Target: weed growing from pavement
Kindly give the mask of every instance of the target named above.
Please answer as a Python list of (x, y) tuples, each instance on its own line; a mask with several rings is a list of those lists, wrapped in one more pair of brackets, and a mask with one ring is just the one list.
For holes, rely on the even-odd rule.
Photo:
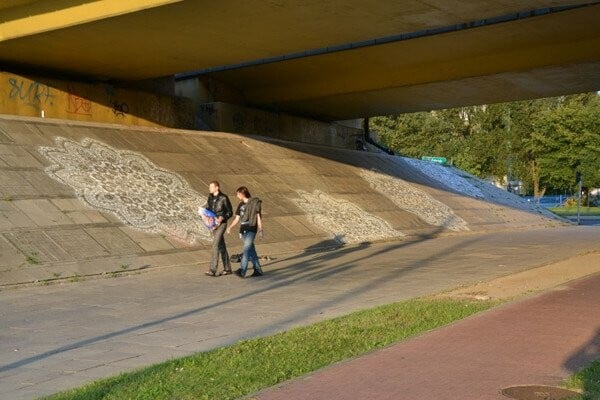
[(26, 262), (32, 265), (37, 265), (41, 263), (41, 262), (38, 257), (38, 253), (34, 252), (30, 253), (32, 254), (26, 256)]
[(566, 382), (566, 387), (570, 389), (577, 389), (583, 392), (582, 395), (574, 398), (571, 400), (596, 400), (600, 399), (600, 359), (594, 362), (586, 368), (571, 376)]
[(102, 399), (235, 399), (348, 358), (357, 356), (444, 325), (490, 308), (499, 303), (491, 301), (416, 299), (362, 311), (262, 338), (241, 341), (233, 345), (166, 362), (92, 383), (81, 388), (47, 397), (53, 400), (77, 399), (81, 400)]

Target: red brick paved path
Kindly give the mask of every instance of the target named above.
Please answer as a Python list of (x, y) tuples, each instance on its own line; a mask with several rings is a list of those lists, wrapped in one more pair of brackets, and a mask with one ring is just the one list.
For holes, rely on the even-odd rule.
[(503, 387), (524, 384), (556, 385), (573, 372), (600, 356), (600, 273), (591, 277), (576, 281), (540, 295), (503, 306), (365, 356), (335, 365), (308, 376), (282, 384), (256, 395), (259, 400), (285, 400), (304, 399), (319, 400), (362, 399), (377, 400), (426, 399), (463, 400), (508, 399), (499, 393)]

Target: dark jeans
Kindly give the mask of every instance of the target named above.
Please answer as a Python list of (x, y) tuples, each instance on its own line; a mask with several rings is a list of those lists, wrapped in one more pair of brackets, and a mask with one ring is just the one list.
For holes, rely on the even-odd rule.
[(227, 225), (226, 221), (220, 225), (213, 232), (213, 236), (212, 255), (209, 267), (210, 271), (217, 273), (217, 267), (218, 269), (219, 256), (221, 257), (223, 264), (223, 269), (226, 271), (231, 271), (231, 266), (225, 242), (224, 238), (224, 234), (226, 230)]
[(246, 275), (246, 271), (248, 266), (248, 262), (251, 261), (253, 265), (255, 272), (262, 274), (262, 270), (259, 262), (254, 243), (254, 240), (257, 233), (258, 232), (248, 231), (243, 233), (242, 234), (243, 246), (243, 250), (242, 254), (240, 271), (242, 276)]

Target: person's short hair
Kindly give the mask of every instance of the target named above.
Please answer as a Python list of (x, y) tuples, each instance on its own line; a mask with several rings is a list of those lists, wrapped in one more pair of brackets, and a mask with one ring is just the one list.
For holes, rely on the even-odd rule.
[(212, 184), (217, 187), (220, 188), (220, 185), (218, 181), (214, 180), (209, 183)]
[(240, 193), (244, 195), (244, 197), (249, 198), (251, 197), (251, 195), (249, 191), (246, 186), (240, 186), (236, 191), (236, 193)]

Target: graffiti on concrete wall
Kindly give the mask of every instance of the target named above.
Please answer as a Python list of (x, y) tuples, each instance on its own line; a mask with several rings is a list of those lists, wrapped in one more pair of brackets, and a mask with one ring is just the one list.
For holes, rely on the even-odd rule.
[(394, 238), (404, 236), (404, 234), (394, 229), (384, 220), (363, 210), (351, 202), (342, 199), (338, 199), (318, 190), (311, 193), (298, 190), (299, 198), (291, 199), (297, 206), (305, 212), (308, 220), (324, 231), (331, 233), (336, 240), (343, 243), (354, 243)]
[(128, 104), (124, 102), (119, 103), (114, 101), (112, 110), (114, 115), (119, 117), (123, 117), (127, 114), (129, 113), (129, 108)]
[(428, 194), (401, 179), (374, 171), (362, 170), (360, 173), (363, 179), (369, 182), (370, 186), (387, 197), (394, 202), (397, 207), (416, 215), (424, 221), (431, 225), (438, 226), (457, 231), (462, 230), (469, 230), (466, 221), (456, 215), (448, 206), (433, 198)]
[(207, 103), (205, 104), (200, 104), (199, 107), (199, 112), (203, 114), (203, 116), (210, 117), (214, 117), (218, 115), (218, 110), (213, 103)]
[(53, 100), (55, 96), (49, 86), (39, 82), (15, 78), (13, 77), (8, 78), (9, 90), (9, 99), (21, 102), (32, 107), (38, 108), (47, 104), (49, 105), (53, 105)]
[(112, 110), (113, 114), (117, 117), (125, 117), (125, 115), (129, 113), (129, 105), (125, 102), (121, 101), (117, 99), (117, 91), (114, 86), (108, 84), (105, 88), (106, 93), (108, 102), (108, 104), (112, 105)]
[(194, 125), (195, 129), (204, 130), (217, 130), (222, 128), (218, 123), (219, 117), (219, 109), (212, 103), (207, 103), (205, 104), (200, 104), (197, 109)]
[(59, 118), (114, 123), (133, 123), (146, 126), (164, 126), (188, 129), (194, 127), (194, 116), (193, 104), (190, 99), (166, 95), (154, 94), (133, 89), (115, 87), (109, 84), (81, 82), (42, 77), (22, 76), (0, 71), (0, 113), (30, 116)]
[(185, 180), (177, 174), (160, 168), (144, 156), (138, 153), (116, 149), (101, 142), (87, 138), (78, 143), (58, 136), (55, 140), (55, 147), (40, 147), (38, 151), (52, 163), (44, 172), (56, 180), (72, 187), (80, 200), (98, 210), (111, 212), (127, 225), (149, 232), (169, 235), (190, 244), (199, 239), (209, 241), (211, 236), (196, 213), (198, 207), (206, 205), (206, 198), (193, 190)]
[(86, 115), (92, 115), (92, 102), (89, 100), (78, 96), (71, 93), (73, 88), (69, 88), (69, 92), (67, 94), (67, 107), (66, 111), (71, 114)]

